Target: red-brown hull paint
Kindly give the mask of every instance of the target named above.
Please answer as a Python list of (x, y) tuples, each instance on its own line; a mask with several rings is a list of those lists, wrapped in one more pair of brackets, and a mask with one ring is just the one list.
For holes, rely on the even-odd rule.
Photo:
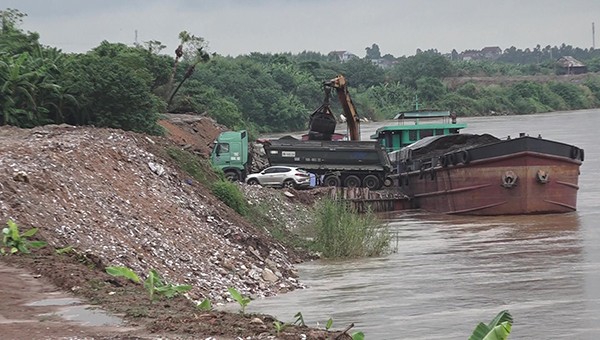
[[(527, 151), (508, 155), (474, 161), (469, 164), (445, 167), (438, 166), (431, 170), (410, 172), (402, 180), (401, 190), (412, 198), (412, 207), (439, 213), (478, 215), (503, 215), (526, 214), (561, 213), (576, 211), (579, 170), (582, 161), (557, 156)], [(509, 172), (516, 174), (518, 178), (513, 187), (508, 187), (503, 177)], [(546, 182), (539, 180), (538, 172), (548, 174)]]

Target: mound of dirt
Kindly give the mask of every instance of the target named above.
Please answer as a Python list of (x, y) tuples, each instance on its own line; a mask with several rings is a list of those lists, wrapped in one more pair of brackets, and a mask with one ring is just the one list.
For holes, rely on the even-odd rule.
[[(72, 292), (126, 316), (129, 326), (140, 326), (128, 332), (131, 336), (168, 334), (192, 338), (209, 335), (232, 337), (266, 338), (275, 332), (270, 317), (260, 316), (255, 321), (244, 315), (196, 311), (192, 303), (207, 298), (214, 304), (232, 302), (227, 287), (234, 287), (244, 295), (258, 298), (301, 287), (292, 264), (300, 260), (269, 235), (265, 229), (254, 227), (212, 195), (209, 189), (192, 180), (167, 159), (159, 157), (159, 146), (172, 145), (168, 138), (153, 137), (117, 130), (60, 125), (39, 127), (29, 130), (0, 126), (0, 218), (3, 224), (11, 218), (23, 231), (34, 227), (39, 229), (35, 237), (46, 241), (49, 245), (29, 256), (4, 256), (2, 262), (27, 268), (47, 283)], [(192, 289), (186, 298), (151, 301), (141, 285), (113, 277), (105, 273), (106, 266), (127, 266), (144, 278), (151, 269), (156, 270), (168, 283), (192, 285)], [(200, 153), (206, 153), (210, 143), (220, 131), (213, 122), (200, 120), (187, 125), (199, 130), (197, 134), (170, 136)], [(279, 220), (283, 214), (295, 215), (308, 196), (300, 193), (286, 195), (282, 190), (249, 188), (262, 197), (270, 197), (278, 208), (288, 210), (272, 217)], [(314, 338), (325, 338), (327, 331), (289, 328), (288, 332), (310, 332)], [(90, 333), (122, 337), (123, 330), (116, 333), (95, 331)], [(304, 217), (300, 213), (297, 220), (283, 222), (290, 229)], [(10, 311), (6, 305), (0, 304), (0, 319)], [(60, 255), (54, 250), (72, 247), (73, 251)], [(2, 296), (15, 293), (2, 290)]]
[(188, 149), (206, 158), (210, 152), (213, 142), (219, 134), (227, 129), (226, 127), (216, 123), (213, 119), (202, 115), (182, 114), (168, 114), (164, 114), (165, 119), (159, 120), (159, 124), (166, 130), (166, 136), (174, 143), (180, 145), (183, 149)]

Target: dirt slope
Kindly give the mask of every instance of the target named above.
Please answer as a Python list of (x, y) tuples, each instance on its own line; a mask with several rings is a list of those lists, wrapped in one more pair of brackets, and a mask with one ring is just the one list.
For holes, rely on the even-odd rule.
[[(159, 157), (159, 146), (171, 143), (167, 138), (151, 137), (117, 130), (64, 126), (46, 126), (29, 130), (0, 126), (0, 222), (12, 219), (24, 230), (34, 227), (40, 228), (37, 237), (48, 242), (48, 246), (34, 256), (4, 257), (0, 260), (12, 266), (26, 267), (49, 282), (123, 314), (130, 320), (128, 326), (142, 325), (141, 329), (130, 334), (187, 334), (191, 339), (200, 335), (251, 336), (273, 333), (272, 321), (265, 317), (253, 323), (246, 317), (221, 313), (197, 313), (186, 298), (151, 303), (141, 286), (106, 275), (103, 268), (112, 264), (130, 267), (144, 278), (149, 269), (156, 269), (169, 283), (193, 285), (189, 298), (195, 301), (208, 298), (215, 304), (230, 301), (227, 287), (235, 287), (243, 294), (257, 298), (300, 287), (292, 264), (297, 259), (263, 229), (252, 226), (210, 194), (208, 189), (189, 178), (166, 159)], [(182, 139), (178, 144), (191, 144), (200, 154), (208, 151), (200, 146), (209, 144), (220, 129), (209, 128), (210, 121), (197, 124), (207, 129), (198, 140)], [(280, 191), (268, 189), (263, 195), (279, 200), (283, 209), (297, 210)], [(72, 245), (75, 251), (58, 256), (53, 250)], [(11, 307), (0, 304), (0, 316), (11, 312), (1, 309)], [(255, 192), (260, 188), (245, 188), (247, 192)], [(323, 335), (317, 332), (312, 335), (318, 339)]]

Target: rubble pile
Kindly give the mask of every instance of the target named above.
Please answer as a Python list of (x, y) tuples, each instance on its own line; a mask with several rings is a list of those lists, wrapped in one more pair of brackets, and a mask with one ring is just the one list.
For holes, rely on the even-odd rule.
[[(198, 183), (189, 180), (171, 163), (150, 151), (156, 142), (167, 143), (165, 139), (116, 130), (61, 125), (40, 127), (29, 130), (0, 126), (0, 217), (3, 223), (11, 218), (24, 230), (34, 227), (40, 228), (38, 233), (53, 248), (71, 246), (77, 251), (98, 258), (104, 266), (117, 265), (129, 267), (144, 277), (150, 269), (156, 269), (169, 283), (193, 285), (190, 297), (198, 300), (206, 297), (215, 302), (224, 301), (228, 298), (227, 287), (235, 287), (243, 294), (255, 297), (267, 296), (300, 287), (288, 251), (263, 230), (256, 229), (211, 195), (210, 191)], [(308, 210), (296, 214), (300, 200), (285, 196), (285, 191), (241, 185), (250, 203), (256, 206), (263, 204), (270, 215), (291, 229), (308, 220)]]

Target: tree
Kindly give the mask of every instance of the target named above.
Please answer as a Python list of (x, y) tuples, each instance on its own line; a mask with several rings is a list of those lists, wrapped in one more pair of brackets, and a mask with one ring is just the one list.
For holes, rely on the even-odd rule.
[(17, 57), (4, 58), (0, 62), (0, 83), (2, 83), (0, 90), (0, 112), (2, 115), (2, 125), (30, 126), (33, 120), (33, 116), (32, 112), (35, 107), (34, 94), (36, 88), (34, 84), (37, 74), (28, 67), (29, 58), (29, 54), (22, 54)]
[[(185, 81), (191, 77), (195, 70), (195, 67), (201, 62), (208, 62), (211, 56), (203, 49), (206, 47), (206, 43), (202, 37), (197, 37), (188, 33), (187, 31), (182, 31), (179, 35), (181, 43), (175, 51), (176, 55), (174, 66), (169, 82), (168, 88), (171, 93), (167, 102), (167, 109), (170, 105), (174, 97)], [(176, 88), (172, 90), (173, 80), (177, 69), (178, 61), (182, 56), (189, 65), (184, 74), (182, 79)]]
[(438, 79), (433, 77), (423, 77), (418, 79), (416, 83), (417, 91), (418, 96), (420, 101), (429, 105), (434, 102), (443, 97), (446, 91), (445, 87), (442, 82)]
[(374, 43), (370, 48), (368, 47), (365, 48), (366, 52), (366, 54), (365, 58), (371, 60), (376, 60), (381, 58), (381, 55), (380, 50), (378, 45)]
[(400, 58), (398, 63), (390, 72), (390, 80), (394, 81), (398, 81), (412, 87), (416, 87), (417, 78), (426, 77), (431, 77), (441, 79), (452, 75), (453, 71), (453, 66), (449, 60), (438, 53), (430, 51), (425, 51), (410, 57), (404, 58)]
[(50, 123), (56, 118), (60, 118), (60, 113), (65, 104), (73, 99), (61, 87), (59, 81), (60, 71), (57, 65), (62, 61), (63, 54), (55, 49), (42, 47), (38, 41), (39, 36), (35, 33), (25, 34), (17, 27), (26, 15), (16, 10), (9, 9), (0, 13), (1, 26), (0, 39), (0, 124), (9, 124), (24, 127), (31, 127), (36, 125)]
[(453, 49), (451, 52), (451, 59), (453, 60), (457, 60), (459, 59), (459, 55), (457, 51), (455, 50), (457, 49)]
[(158, 113), (164, 111), (164, 102), (150, 91), (154, 81), (153, 74), (145, 68), (144, 57), (147, 52), (142, 49), (126, 46), (122, 44), (111, 44), (104, 41), (101, 45), (84, 55), (78, 55), (73, 57), (65, 73), (65, 83), (79, 99), (79, 109), (76, 115), (69, 117), (67, 122), (73, 124), (91, 124), (103, 127), (111, 127), (155, 134), (161, 133), (161, 128), (157, 125)]

